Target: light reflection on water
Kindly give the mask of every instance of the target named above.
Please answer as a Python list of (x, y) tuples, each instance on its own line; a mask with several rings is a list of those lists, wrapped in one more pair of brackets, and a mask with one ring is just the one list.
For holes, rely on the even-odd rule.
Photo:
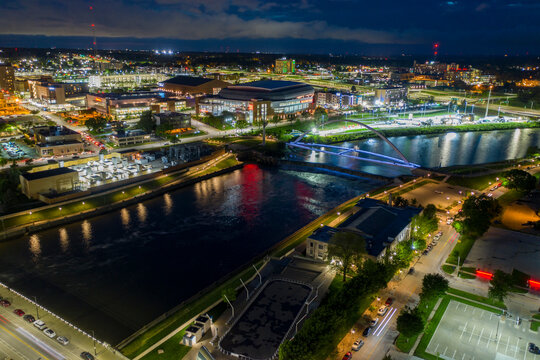
[(59, 235), (60, 245), (63, 253), (67, 252), (69, 245), (69, 239), (68, 234), (65, 228), (60, 228), (59, 231)]
[(170, 195), (171, 194), (166, 193), (163, 197), (164, 201), (164, 211), (165, 215), (170, 215), (173, 209), (173, 201)]
[(125, 229), (127, 229), (129, 228), (130, 220), (130, 215), (129, 211), (125, 208), (122, 208), (120, 211), (120, 215), (122, 224)]
[(142, 203), (139, 203), (137, 206), (137, 212), (138, 218), (141, 223), (145, 223), (148, 215), (146, 206)]
[(34, 234), (30, 236), (29, 241), (29, 249), (33, 256), (34, 263), (38, 261), (41, 254), (41, 248), (39, 236), (35, 234)]
[(92, 237), (92, 227), (91, 223), (87, 220), (86, 220), (82, 222), (81, 226), (82, 234), (84, 242), (86, 248), (89, 248)]

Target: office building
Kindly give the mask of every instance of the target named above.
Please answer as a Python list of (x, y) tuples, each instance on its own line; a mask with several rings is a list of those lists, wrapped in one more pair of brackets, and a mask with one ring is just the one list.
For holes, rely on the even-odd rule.
[(14, 92), (15, 88), (15, 83), (14, 68), (9, 64), (0, 64), (0, 91), (11, 93)]
[(337, 109), (344, 109), (360, 105), (362, 102), (362, 96), (360, 95), (346, 93), (334, 92), (316, 92), (315, 95), (315, 102), (317, 106), (324, 107), (329, 107)]
[(375, 89), (375, 94), (374, 99), (375, 105), (389, 105), (391, 106), (402, 105), (406, 102), (407, 98), (407, 94), (408, 92), (406, 87), (388, 87), (384, 88), (379, 88)]
[(183, 95), (198, 96), (207, 94), (212, 95), (218, 94), (222, 89), (232, 84), (221, 80), (210, 78), (197, 77), (180, 75), (162, 82), (158, 84), (161, 90), (172, 94)]
[(151, 141), (151, 136), (142, 130), (121, 130), (116, 132), (110, 136), (110, 140), (117, 146), (123, 147), (126, 146), (140, 144)]
[(88, 109), (92, 108), (103, 115), (111, 117), (116, 120), (126, 120), (133, 119), (138, 120), (141, 114), (145, 111), (151, 110), (153, 112), (158, 113), (166, 111), (178, 111), (186, 107), (186, 99), (168, 98), (164, 92), (132, 92), (119, 94), (115, 93), (92, 93), (86, 95), (86, 105)]
[(158, 113), (152, 115), (155, 122), (156, 126), (165, 125), (169, 125), (171, 129), (171, 133), (176, 133), (183, 132), (187, 131), (191, 129), (191, 116), (189, 113), (167, 112), (162, 113)]
[(41, 157), (57, 156), (61, 156), (75, 154), (79, 154), (84, 151), (84, 144), (82, 140), (81, 134), (77, 132), (62, 126), (39, 126), (41, 127), (36, 127), (32, 130), (36, 144), (36, 150)]
[(116, 88), (132, 88), (144, 86), (154, 86), (158, 83), (167, 79), (168, 77), (163, 74), (146, 74), (142, 73), (140, 74), (130, 74), (108, 75), (93, 75), (88, 77), (88, 86), (92, 89), (98, 89), (103, 88), (107, 89)]
[(403, 241), (410, 239), (411, 231), (411, 225), (413, 218), (421, 213), (422, 208), (409, 207), (401, 208), (391, 206), (378, 200), (366, 198), (359, 201), (353, 209), (353, 214), (337, 228), (326, 226), (320, 228), (313, 232), (307, 239), (306, 256), (319, 260), (324, 261), (328, 260), (328, 246), (334, 234), (341, 231), (350, 232), (357, 234), (363, 238), (366, 244), (366, 251), (369, 256), (375, 259), (380, 259), (385, 256), (388, 250), (394, 249), (397, 244)]
[(29, 199), (40, 199), (40, 194), (60, 194), (76, 190), (79, 178), (78, 177), (78, 172), (69, 168), (63, 167), (36, 172), (29, 172), (21, 174), (20, 177), (21, 190)]
[(283, 58), (284, 59), (277, 59), (275, 60), (274, 73), (283, 74), (293, 74), (296, 72), (295, 67), (295, 60), (291, 59), (287, 59)]
[(30, 96), (31, 98), (47, 104), (54, 104), (58, 105), (65, 104), (70, 98), (74, 98), (84, 96), (84, 94), (88, 92), (88, 87), (86, 83), (58, 83), (39, 80), (28, 80)]
[(236, 114), (237, 118), (241, 118), (246, 120), (251, 123), (256, 123), (262, 120), (267, 120), (275, 114), (281, 116), (289, 114), (299, 113), (307, 109), (313, 102), (314, 91), (312, 86), (300, 82), (265, 80), (261, 80), (242, 84), (230, 86), (224, 89), (216, 96), (209, 96), (204, 98), (198, 99), (196, 109), (198, 114), (206, 114), (221, 115), (224, 111)]

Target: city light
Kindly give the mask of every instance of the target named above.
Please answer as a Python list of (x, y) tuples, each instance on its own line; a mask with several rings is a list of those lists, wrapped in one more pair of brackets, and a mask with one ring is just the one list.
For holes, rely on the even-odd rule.
[(478, 277), (490, 280), (494, 279), (493, 278), (493, 273), (488, 272), (486, 271), (476, 270), (476, 274)]

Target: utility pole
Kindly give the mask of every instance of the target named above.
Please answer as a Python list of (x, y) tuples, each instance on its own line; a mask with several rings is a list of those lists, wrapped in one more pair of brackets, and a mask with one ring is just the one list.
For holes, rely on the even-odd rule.
[(93, 345), (94, 349), (94, 353), (97, 357), (97, 355), (96, 341), (94, 331), (92, 330)]
[(36, 314), (38, 320), (39, 318), (39, 308), (37, 303), (37, 299), (35, 295), (34, 297), (34, 301), (36, 308)]

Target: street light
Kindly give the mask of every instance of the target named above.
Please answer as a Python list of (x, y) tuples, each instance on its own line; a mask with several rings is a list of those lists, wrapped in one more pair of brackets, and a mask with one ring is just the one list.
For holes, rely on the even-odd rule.
[(37, 302), (37, 299), (35, 295), (34, 297), (34, 301), (36, 308), (36, 314), (38, 320), (39, 318), (39, 310)]

